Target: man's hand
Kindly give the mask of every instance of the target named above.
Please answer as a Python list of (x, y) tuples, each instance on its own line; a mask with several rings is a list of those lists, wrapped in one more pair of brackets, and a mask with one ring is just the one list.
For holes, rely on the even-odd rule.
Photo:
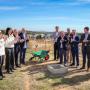
[(84, 43), (87, 43), (89, 41), (87, 40), (83, 40)]
[(22, 43), (26, 40), (23, 39), (21, 39), (20, 42)]
[(71, 38), (71, 42), (74, 42), (76, 40), (72, 39)]

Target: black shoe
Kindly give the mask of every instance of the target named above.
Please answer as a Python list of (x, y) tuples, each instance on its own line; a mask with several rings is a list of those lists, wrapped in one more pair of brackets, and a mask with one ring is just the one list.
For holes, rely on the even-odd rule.
[(85, 69), (85, 67), (81, 67), (80, 69)]
[(76, 65), (78, 68), (79, 65), (80, 64)]
[(16, 70), (14, 67), (13, 70)]
[(5, 72), (8, 74), (13, 74), (9, 71)]
[(53, 59), (56, 60), (56, 58)]
[(76, 64), (71, 63), (73, 64), (70, 64), (70, 66), (74, 66)]
[(22, 67), (18, 65), (17, 67), (16, 65), (16, 68), (20, 68)]
[(10, 69), (11, 72), (14, 72), (13, 69)]

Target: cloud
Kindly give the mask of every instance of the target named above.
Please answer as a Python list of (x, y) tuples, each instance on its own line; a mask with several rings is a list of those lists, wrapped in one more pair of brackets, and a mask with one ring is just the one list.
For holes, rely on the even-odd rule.
[(21, 9), (21, 7), (15, 6), (0, 6), (0, 10), (17, 10)]
[(69, 21), (67, 20), (71, 21), (84, 22), (90, 22), (90, 19), (88, 19), (84, 18), (86, 19), (73, 17), (60, 16), (55, 16), (51, 17), (47, 16), (48, 17), (44, 17), (40, 16), (42, 17), (32, 17), (28, 19), (33, 20), (39, 20), (43, 21), (47, 20), (45, 21), (50, 20), (62, 20)]
[(58, 18), (58, 20), (62, 19), (65, 20), (69, 18), (67, 17), (60, 16), (58, 17), (36, 17), (31, 19), (40, 20), (57, 20)]
[(36, 1), (32, 1), (31, 0), (30, 5), (43, 6), (43, 5), (48, 6), (54, 6), (52, 5), (56, 6), (54, 5), (59, 6), (77, 6), (86, 4), (90, 3), (90, 0), (71, 0), (67, 2), (61, 2), (58, 0), (59, 1), (54, 1), (52, 0), (52, 2), (49, 2), (45, 1), (47, 2), (43, 1), (38, 1), (38, 2)]
[(77, 1), (86, 2), (90, 2), (90, 0), (79, 0)]
[(32, 5), (43, 6), (43, 5), (50, 6), (54, 6), (52, 5), (56, 6), (54, 5), (59, 6), (73, 6), (80, 5), (80, 3), (79, 2), (75, 2), (63, 3), (57, 2), (59, 3), (53, 3), (41, 2), (33, 2), (29, 3)]
[(90, 0), (77, 0), (77, 2), (84, 3), (85, 4), (86, 3), (90, 3)]

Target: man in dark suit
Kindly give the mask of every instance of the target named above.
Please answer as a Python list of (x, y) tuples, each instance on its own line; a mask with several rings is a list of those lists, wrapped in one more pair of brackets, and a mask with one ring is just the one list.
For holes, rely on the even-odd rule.
[(72, 56), (73, 60), (71, 65), (69, 66), (71, 66), (75, 65), (75, 60), (76, 58), (76, 66), (79, 66), (79, 50), (78, 46), (80, 39), (79, 41), (79, 37), (80, 36), (76, 35), (76, 30), (72, 30), (71, 43), (71, 48)]
[(59, 51), (58, 47), (57, 40), (59, 36), (59, 27), (57, 25), (55, 28), (56, 31), (53, 33), (53, 38), (52, 36), (54, 43), (54, 60), (57, 60), (59, 57)]
[(25, 31), (24, 27), (19, 35), (20, 37), (20, 64), (25, 64), (25, 56), (27, 47), (27, 43), (29, 40), (28, 36), (27, 38), (26, 29)]
[(84, 34), (81, 35), (81, 40), (80, 40), (82, 44), (82, 50), (83, 60), (83, 64), (81, 68), (81, 69), (85, 69), (86, 60), (86, 56), (88, 61), (87, 62), (87, 72), (89, 70), (90, 66), (90, 40), (89, 27), (85, 27), (84, 30)]
[[(64, 32), (62, 31), (61, 30), (60, 35), (57, 41), (59, 49), (60, 59), (60, 64), (63, 64), (63, 62), (65, 66), (67, 63), (66, 53), (67, 49), (67, 45), (68, 41), (67, 37), (66, 37)], [(63, 56), (64, 58), (64, 63), (63, 60)]]

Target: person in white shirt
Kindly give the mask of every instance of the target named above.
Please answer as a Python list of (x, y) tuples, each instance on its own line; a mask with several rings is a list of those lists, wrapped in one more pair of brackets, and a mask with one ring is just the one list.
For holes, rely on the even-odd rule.
[(6, 62), (5, 67), (7, 71), (7, 73), (10, 73), (10, 71), (13, 72), (14, 68), (14, 47), (15, 39), (13, 35), (13, 32), (11, 28), (7, 28), (6, 31), (7, 39), (5, 43), (5, 47), (6, 57)]
[(5, 43), (2, 32), (0, 30), (0, 80), (4, 79), (3, 78), (3, 76), (2, 69), (4, 60), (5, 52), (5, 45), (4, 47)]

